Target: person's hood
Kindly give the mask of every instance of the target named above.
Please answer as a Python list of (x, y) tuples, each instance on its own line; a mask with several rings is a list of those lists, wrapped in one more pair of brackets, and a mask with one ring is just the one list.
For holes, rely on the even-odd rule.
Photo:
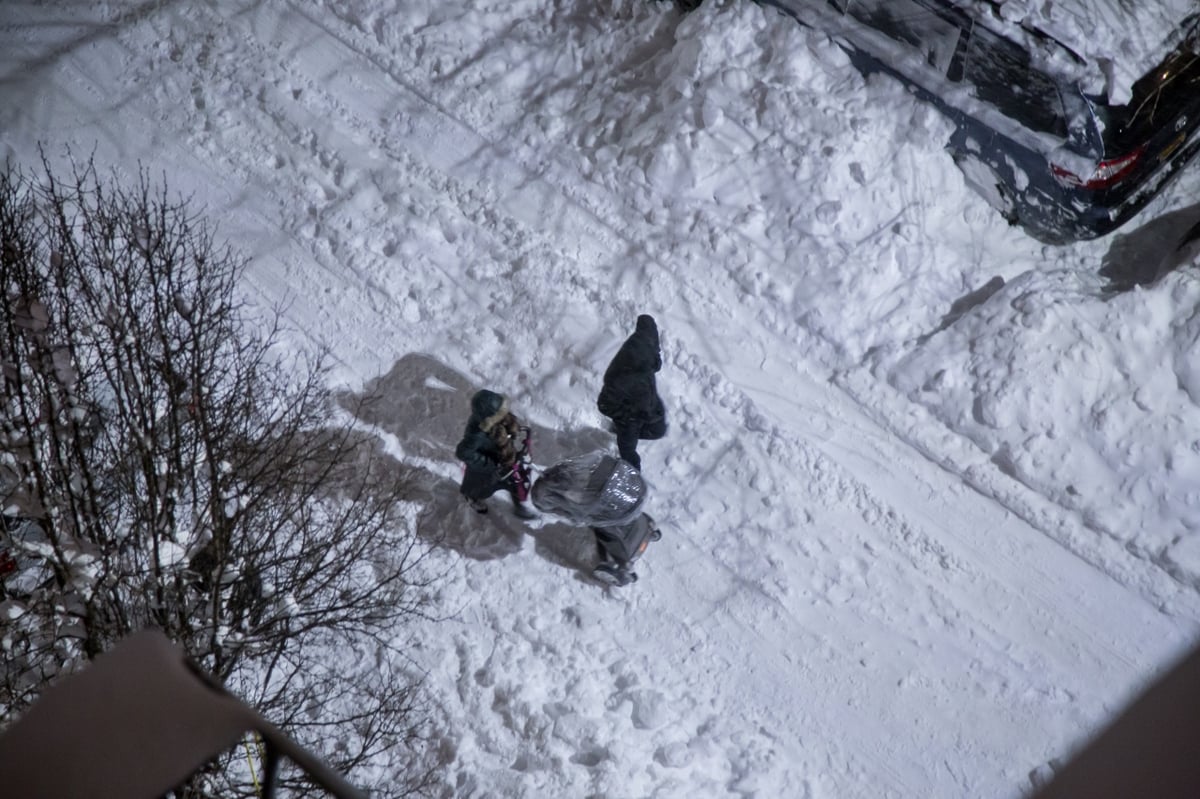
[(485, 432), (489, 430), (508, 413), (509, 408), (507, 398), (499, 393), (484, 389), (477, 392), (472, 396), (471, 405), (473, 418), (477, 420), (480, 428)]
[(622, 345), (605, 371), (605, 382), (626, 375), (641, 375), (652, 374), (661, 368), (660, 340), (657, 326), (653, 317), (649, 315), (644, 314), (637, 316), (636, 329)]
[(657, 372), (661, 367), (660, 337), (657, 325), (653, 317), (647, 314), (637, 316), (635, 338), (641, 341), (643, 345), (638, 348), (634, 357), (637, 362), (637, 368), (644, 371)]

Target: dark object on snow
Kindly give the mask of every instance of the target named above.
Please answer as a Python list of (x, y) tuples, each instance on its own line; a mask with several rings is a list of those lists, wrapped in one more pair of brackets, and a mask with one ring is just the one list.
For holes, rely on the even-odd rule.
[(637, 319), (635, 332), (626, 339), (606, 369), (597, 403), (600, 412), (611, 419), (621, 457), (636, 468), (640, 468), (640, 458), (637, 453), (638, 441), (660, 439), (666, 434), (667, 426), (664, 403), (658, 393), (655, 374), (662, 368), (659, 332), (654, 319), (648, 315), (640, 315)]
[(26, 799), (62, 799), (66, 797), (121, 797), (125, 799), (156, 799), (179, 785), (215, 757), (236, 745), (248, 731), (256, 731), (266, 745), (261, 797), (273, 797), (280, 758), (286, 756), (334, 796), (343, 799), (363, 799), (367, 796), (200, 670), (160, 632), (146, 630), (129, 637), (78, 674), (71, 675), (52, 687), (0, 737), (0, 788), (4, 795)]
[(1200, 646), (1185, 656), (1133, 701), (1097, 736), (1058, 770), (1047, 786), (1030, 795), (1030, 799), (1194, 799), (1200, 796), (1200, 650)]
[[(1014, 13), (996, 13), (1003, 3), (954, 0), (758, 0), (763, 5), (774, 6), (806, 26), (831, 36), (861, 73), (891, 76), (954, 125), (945, 148), (969, 184), (1008, 221), (1045, 243), (1060, 244), (1102, 236), (1121, 226), (1154, 199), (1200, 152), (1200, 57), (1200, 19), (1194, 3), (1082, 2), (1008, 3)], [(1081, 7), (1100, 6), (1113, 26), (1134, 28), (1160, 4), (1159, 16), (1174, 14), (1174, 26), (1156, 52), (1095, 50), (1088, 25), (1071, 20)], [(855, 174), (860, 183), (889, 179), (883, 174)], [(1107, 87), (1129, 82), (1128, 96), (1108, 93)], [(1141, 76), (1121, 81), (1121, 74)]]
[(611, 527), (591, 527), (596, 539), (600, 563), (592, 570), (593, 577), (602, 582), (620, 586), (635, 582), (638, 578), (632, 567), (650, 543), (661, 539), (661, 532), (652, 517), (645, 513), (641, 513), (629, 523)]
[(456, 448), (456, 456), (466, 465), (460, 491), (476, 511), (486, 512), (485, 500), (499, 490), (505, 489), (512, 495), (515, 513), (525, 518), (530, 515), (522, 503), (528, 498), (530, 476), (529, 467), (530, 431), (510, 412), (507, 399), (501, 394), (484, 389), (476, 392), (471, 401), (472, 412), (462, 438)]
[(652, 518), (642, 511), (647, 495), (646, 484), (639, 471), (627, 462), (608, 453), (598, 451), (563, 461), (547, 469), (534, 484), (532, 491), (533, 504), (541, 511), (558, 515), (578, 524), (589, 526), (596, 537), (598, 553), (602, 561), (594, 568), (593, 576), (607, 583), (625, 585), (638, 579), (631, 568), (648, 544), (662, 536)]

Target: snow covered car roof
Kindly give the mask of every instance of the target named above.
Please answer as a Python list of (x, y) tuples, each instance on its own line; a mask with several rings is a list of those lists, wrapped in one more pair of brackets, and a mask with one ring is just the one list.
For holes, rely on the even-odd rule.
[(998, 22), (999, 31), (1014, 39), (1020, 29), (1043, 33), (1063, 44), (1087, 62), (1074, 68), (1084, 89), (1090, 93), (1106, 96), (1111, 104), (1121, 105), (1129, 102), (1134, 82), (1161, 63), (1182, 37), (1184, 20), (1200, 12), (1200, 4), (1193, 0), (1002, 0), (956, 0), (956, 5), (980, 15), (989, 15)]

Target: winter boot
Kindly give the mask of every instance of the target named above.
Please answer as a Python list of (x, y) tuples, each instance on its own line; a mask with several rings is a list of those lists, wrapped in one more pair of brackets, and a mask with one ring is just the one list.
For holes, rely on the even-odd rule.
[(469, 499), (468, 502), (470, 508), (480, 514), (485, 514), (489, 511), (486, 502), (483, 500)]

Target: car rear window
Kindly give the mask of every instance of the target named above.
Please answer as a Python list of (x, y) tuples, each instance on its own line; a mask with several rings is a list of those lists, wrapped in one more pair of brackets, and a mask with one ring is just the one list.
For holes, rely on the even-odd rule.
[(989, 104), (1033, 130), (1065, 138), (1070, 127), (1058, 85), (1053, 79), (1033, 66), (1028, 52), (1012, 42), (994, 34), (977, 24), (972, 31), (963, 55), (963, 79), (973, 90), (978, 99)]
[(1097, 107), (1097, 115), (1105, 127), (1109, 151), (1124, 151), (1140, 146), (1166, 127), (1180, 113), (1197, 113), (1196, 106), (1200, 97), (1200, 14), (1188, 21), (1186, 31), (1179, 44), (1158, 67), (1152, 70), (1133, 85), (1131, 101), (1125, 106)]

